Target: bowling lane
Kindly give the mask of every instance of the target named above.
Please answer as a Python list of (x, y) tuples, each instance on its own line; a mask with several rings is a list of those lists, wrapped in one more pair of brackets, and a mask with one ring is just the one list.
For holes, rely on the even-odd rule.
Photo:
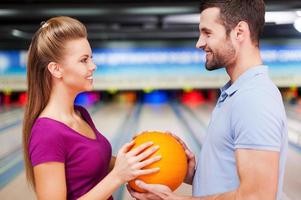
[[(8, 113), (17, 109), (21, 109), (20, 108), (19, 106), (11, 105), (2, 105), (1, 103), (0, 107), (0, 116), (5, 113)], [(0, 101), (1, 102), (1, 98)]]
[(23, 108), (19, 108), (21, 107), (17, 108), (14, 108), (4, 112), (0, 112), (0, 119), (1, 123), (0, 128), (0, 133), (1, 131), (2, 130), (11, 127), (17, 124), (18, 123), (20, 123), (23, 118)]
[(118, 132), (118, 130), (135, 105), (130, 103), (108, 103), (104, 105), (103, 105), (101, 109), (94, 112), (96, 113), (92, 114), (92, 118), (97, 129), (105, 136), (110, 140), (114, 138), (116, 133)]
[(112, 146), (113, 151), (113, 155), (116, 155), (121, 146), (128, 142), (133, 138), (136, 127), (137, 122), (141, 109), (141, 104), (123, 103), (116, 104), (114, 103), (108, 107), (104, 105), (103, 111), (96, 113), (93, 116), (94, 121), (99, 131), (104, 135), (105, 135), (110, 142)]
[[(2, 159), (12, 152), (16, 151), (21, 148), (22, 140), (22, 130), (21, 123), (19, 123), (19, 124), (1, 131), (0, 132), (0, 144), (1, 148), (0, 153), (0, 159)], [(0, 165), (1, 167), (1, 163)]]
[(301, 184), (301, 176), (300, 172), (301, 166), (301, 151), (297, 151), (293, 148), (289, 148), (288, 151), (286, 167), (285, 175), (284, 180), (284, 192), (287, 197), (291, 200), (300, 200), (301, 196), (301, 190), (300, 192)]
[[(22, 196), (18, 196), (15, 191), (17, 187), (19, 191), (29, 197), (33, 197), (33, 193), (30, 191), (28, 189), (24, 183), (25, 178), (18, 176), (22, 170), (23, 166), (23, 161), (21, 145), (22, 141), (22, 129), (21, 125), (23, 116), (23, 109), (19, 107), (13, 107), (9, 109), (1, 109), (3, 112), (0, 113), (0, 119), (1, 123), (0, 128), (0, 181), (0, 199), (22, 199)], [(3, 187), (8, 183), (12, 184), (12, 190), (5, 191)], [(13, 179), (18, 181), (10, 181)], [(21, 181), (18, 180), (21, 179)]]
[(299, 200), (301, 196), (301, 190), (300, 192), (301, 184), (301, 175), (300, 171), (301, 167), (301, 125), (301, 117), (300, 106), (295, 106), (288, 104), (285, 105), (288, 121), (288, 125), (289, 147), (287, 160), (286, 171), (284, 182), (284, 190), (287, 197), (293, 200)]
[(206, 127), (208, 126), (210, 121), (211, 113), (212, 112), (214, 108), (214, 104), (204, 104), (195, 108), (190, 108), (190, 110), (194, 113), (198, 120), (202, 122)]
[(10, 151), (15, 150), (20, 147), (21, 143), (21, 129), (19, 125), (22, 123), (23, 113), (23, 109), (21, 108), (15, 108), (6, 112), (2, 112), (0, 115), (0, 122), (1, 120), (0, 129), (0, 147), (1, 145), (0, 154), (0, 158), (2, 158), (10, 152)]
[[(153, 104), (144, 104), (143, 108), (140, 115), (137, 131), (137, 133), (139, 133), (143, 131), (152, 130), (168, 131), (178, 136), (190, 147), (192, 151), (197, 152), (201, 150), (199, 148), (184, 125), (183, 122), (179, 116), (179, 114), (175, 112), (175, 109), (169, 104), (151, 105)], [(179, 105), (172, 105), (177, 107)]]
[[(92, 116), (94, 122), (97, 128), (110, 142), (112, 146), (113, 151), (113, 155), (116, 155), (121, 146), (127, 142), (131, 140), (135, 133), (137, 122), (139, 118), (141, 111), (141, 104), (121, 103), (111, 103), (109, 104), (105, 104), (101, 110), (102, 111), (96, 111)], [(126, 191), (125, 187), (123, 186), (113, 194), (114, 199), (122, 200), (123, 198), (128, 199), (133, 199), (128, 196), (124, 197), (123, 193)]]
[[(196, 143), (189, 133), (181, 120), (178, 115), (172, 107), (171, 104), (162, 104), (156, 105), (148, 104), (144, 104), (140, 115), (137, 129), (136, 133), (140, 133), (144, 131), (155, 130), (165, 131), (169, 131), (180, 137), (191, 149), (192, 151), (197, 152), (201, 150)], [(192, 195), (192, 188), (190, 185), (183, 183), (176, 191), (176, 193), (184, 195)], [(132, 199), (126, 190), (123, 195), (123, 200), (127, 200)]]
[(288, 118), (288, 127), (290, 131), (289, 137), (289, 141), (294, 145), (299, 146), (301, 149), (301, 122), (300, 124), (301, 118), (301, 106), (299, 105), (294, 105), (286, 104), (286, 106), (285, 106)]

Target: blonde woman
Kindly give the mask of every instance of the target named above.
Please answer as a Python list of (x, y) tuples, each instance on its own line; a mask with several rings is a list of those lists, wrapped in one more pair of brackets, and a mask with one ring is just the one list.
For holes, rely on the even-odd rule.
[(108, 140), (98, 132), (88, 112), (82, 107), (73, 105), (74, 99), (78, 93), (92, 90), (93, 82), (93, 73), (96, 67), (92, 60), (92, 53), (88, 40), (85, 26), (76, 19), (62, 16), (50, 19), (40, 27), (33, 37), (29, 50), (27, 78), (28, 84), (28, 102), (26, 106), (23, 129), (23, 139), (25, 163), (28, 181), (34, 187), (38, 200), (63, 200), (68, 199), (97, 200), (113, 199), (112, 194), (118, 187), (142, 174), (149, 174), (157, 172), (158, 168), (142, 170), (143, 167), (160, 159), (160, 157), (145, 159), (159, 148), (153, 147), (151, 142), (143, 144), (134, 150), (130, 150), (133, 142), (125, 144), (119, 151), (116, 158), (111, 155), (111, 146)]

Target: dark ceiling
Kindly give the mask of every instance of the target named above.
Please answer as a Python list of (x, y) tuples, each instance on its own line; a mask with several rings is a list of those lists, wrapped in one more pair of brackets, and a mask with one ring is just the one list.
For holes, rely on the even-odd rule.
[[(32, 35), (39, 26), (40, 22), (46, 20), (52, 16), (65, 15), (75, 17), (83, 22), (87, 27), (91, 44), (95, 47), (109, 41), (144, 41), (183, 40), (195, 40), (198, 36), (198, 23), (169, 23), (165, 21), (167, 15), (198, 13), (198, 7), (200, 0), (22, 0), (1, 0), (0, 7), (0, 49), (27, 49)], [(263, 36), (265, 38), (301, 38), (301, 34), (294, 29), (293, 25), (284, 25), (266, 24)], [(294, 10), (301, 9), (301, 0), (266, 0), (267, 10), (271, 11)]]

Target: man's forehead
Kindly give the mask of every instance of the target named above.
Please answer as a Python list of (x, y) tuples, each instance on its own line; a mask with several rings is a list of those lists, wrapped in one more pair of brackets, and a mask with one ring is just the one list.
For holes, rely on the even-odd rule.
[(211, 7), (213, 8), (208, 8), (202, 11), (200, 17), (200, 25), (199, 27), (200, 29), (206, 27), (211, 27), (215, 24), (219, 24), (222, 25), (220, 17), (220, 9), (216, 7)]
[(211, 7), (213, 8), (208, 8), (202, 11), (200, 16), (200, 20), (206, 22), (215, 22), (213, 21), (217, 22), (220, 18), (220, 9), (216, 7)]

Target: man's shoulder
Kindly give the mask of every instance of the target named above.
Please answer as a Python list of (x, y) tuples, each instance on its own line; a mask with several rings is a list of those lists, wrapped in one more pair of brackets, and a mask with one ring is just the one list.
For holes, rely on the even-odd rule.
[(235, 93), (234, 97), (236, 101), (248, 101), (252, 102), (258, 100), (265, 101), (263, 100), (272, 101), (276, 100), (281, 102), (278, 103), (282, 103), (281, 98), (281, 94), (279, 90), (275, 84), (274, 84), (270, 78), (260, 76), (262, 77), (257, 77), (251, 80), (246, 84), (245, 84)]
[(243, 110), (247, 111), (254, 112), (254, 110), (257, 110), (257, 112), (262, 112), (266, 111), (274, 113), (275, 112), (279, 113), (283, 113), (284, 108), (281, 94), (277, 87), (271, 82), (271, 83), (264, 85), (254, 85), (252, 84), (240, 89), (236, 93), (233, 97), (232, 107), (232, 111), (239, 111)]

